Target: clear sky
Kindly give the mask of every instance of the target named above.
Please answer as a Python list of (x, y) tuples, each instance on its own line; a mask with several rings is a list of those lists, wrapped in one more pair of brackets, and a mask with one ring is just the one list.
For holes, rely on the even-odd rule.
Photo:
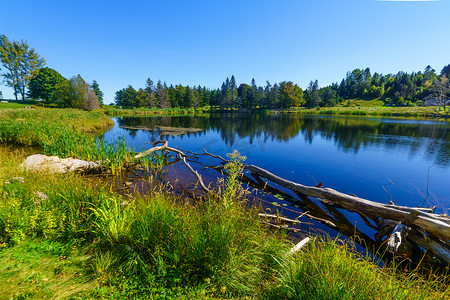
[[(146, 78), (165, 81), (169, 84), (199, 85), (217, 89), (227, 77), (234, 74), (238, 83), (249, 83), (253, 77), (258, 85), (264, 85), (267, 79), (272, 83), (290, 79), (305, 89), (311, 80), (318, 79), (321, 86), (340, 81), (350, 69), (370, 67), (372, 72), (387, 73), (422, 71), (429, 64), (438, 72), (450, 62), (450, 0), (434, 1), (316, 0), (300, 0), (182, 1), (106, 1), (0, 0), (0, 33), (13, 40), (26, 40), (47, 62), (47, 66), (56, 70), (67, 78), (79, 74), (88, 82), (97, 81), (104, 92), (106, 104), (113, 102), (115, 92), (131, 84), (135, 88), (144, 87)], [(13, 90), (0, 84), (5, 98), (13, 98)]]

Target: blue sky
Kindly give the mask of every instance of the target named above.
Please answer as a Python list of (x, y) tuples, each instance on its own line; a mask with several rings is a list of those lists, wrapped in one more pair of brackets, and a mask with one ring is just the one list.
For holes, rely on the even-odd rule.
[[(311, 80), (317, 79), (322, 86), (341, 80), (350, 69), (370, 67), (373, 72), (386, 73), (421, 71), (429, 64), (439, 72), (444, 65), (450, 64), (450, 0), (434, 1), (317, 0), (269, 1), (260, 0), (222, 1), (36, 1), (20, 0), (10, 1), (0, 0), (0, 33), (14, 40), (26, 40), (47, 62), (47, 66), (56, 70), (67, 78), (79, 74), (87, 81), (97, 80), (105, 94), (105, 103), (113, 102), (115, 92), (131, 84), (134, 88), (144, 87), (146, 78), (165, 81), (169, 84), (199, 85), (217, 89), (228, 76), (235, 75), (238, 83), (249, 83), (253, 77), (260, 86), (268, 80), (272, 83), (290, 79), (305, 89)], [(0, 84), (5, 98), (13, 98), (12, 89)]]

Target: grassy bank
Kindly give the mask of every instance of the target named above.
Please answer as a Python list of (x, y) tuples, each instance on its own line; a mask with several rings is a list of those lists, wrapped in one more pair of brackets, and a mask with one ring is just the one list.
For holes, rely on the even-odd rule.
[[(25, 172), (18, 167), (27, 155), (21, 150), (9, 148), (8, 143), (20, 140), (10, 138), (0, 145), (0, 262), (0, 298), (15, 297), (19, 299), (52, 298), (91, 299), (232, 299), (252, 298), (261, 299), (437, 299), (445, 297), (449, 291), (441, 280), (403, 275), (387, 269), (381, 269), (356, 253), (349, 246), (336, 241), (324, 241), (317, 238), (306, 248), (294, 255), (285, 256), (292, 246), (283, 231), (273, 232), (258, 220), (256, 212), (246, 207), (236, 177), (239, 172), (239, 160), (227, 168), (234, 174), (223, 183), (218, 183), (214, 195), (202, 200), (191, 200), (166, 192), (154, 193), (144, 196), (122, 196), (103, 186), (95, 186), (80, 174), (57, 175)], [(82, 116), (87, 112), (77, 112), (81, 122), (71, 121), (78, 135), (87, 135), (85, 118), (97, 118), (92, 116)], [(75, 112), (68, 110), (59, 112), (62, 119)], [(22, 133), (24, 141), (35, 140)], [(38, 134), (30, 127), (28, 135)], [(64, 136), (60, 136), (57, 142), (63, 144)], [(6, 128), (5, 122), (0, 124), (0, 129)], [(48, 125), (34, 129), (42, 130)]]
[(410, 107), (409, 106), (403, 107), (392, 107), (384, 106), (384, 102), (377, 100), (368, 101), (364, 100), (347, 100), (342, 103), (334, 107), (328, 107), (309, 109), (301, 109), (289, 110), (292, 112), (296, 112), (304, 114), (335, 115), (349, 115), (372, 116), (395, 117), (426, 118), (449, 118), (449, 108), (444, 113), (443, 109), (439, 110), (435, 107), (414, 106)]
[(95, 160), (103, 158), (102, 153), (108, 152), (106, 144), (102, 152), (99, 149), (95, 134), (113, 126), (113, 121), (102, 113), (98, 112), (86, 112), (74, 109), (48, 109), (41, 108), (37, 109), (24, 109), (6, 110), (0, 111), (0, 144), (5, 144), (18, 146), (37, 147), (41, 147), (45, 154), (63, 157), (75, 156), (76, 157)]

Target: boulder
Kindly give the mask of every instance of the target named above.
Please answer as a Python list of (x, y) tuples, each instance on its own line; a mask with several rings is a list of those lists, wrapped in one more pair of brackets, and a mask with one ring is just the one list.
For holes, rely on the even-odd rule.
[(28, 157), (25, 160), (21, 165), (25, 170), (30, 171), (46, 172), (50, 173), (59, 174), (76, 171), (81, 172), (92, 172), (99, 171), (101, 167), (100, 163), (96, 162), (88, 161), (72, 158), (60, 158), (56, 156), (48, 156), (40, 154), (36, 154)]

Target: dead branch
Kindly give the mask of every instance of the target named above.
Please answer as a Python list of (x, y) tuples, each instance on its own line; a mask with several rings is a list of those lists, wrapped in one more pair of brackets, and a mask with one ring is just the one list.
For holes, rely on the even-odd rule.
[(298, 220), (294, 219), (291, 219), (277, 215), (271, 214), (259, 213), (258, 216), (260, 217), (274, 219), (278, 221), (287, 222), (289, 223), (302, 224), (302, 222)]
[[(211, 190), (207, 188), (202, 179), (199, 173), (191, 167), (189, 163), (186, 160), (187, 155), (182, 151), (174, 148), (168, 147), (168, 141), (158, 141), (154, 143), (154, 147), (147, 150), (134, 156), (134, 159), (139, 159), (141, 158), (149, 155), (156, 151), (171, 151), (176, 153), (178, 157), (190, 171), (191, 173), (195, 175), (203, 190), (207, 192), (207, 193), (211, 193)], [(162, 146), (157, 146), (155, 145), (160, 143), (164, 143), (163, 144)]]
[(306, 238), (302, 240), (292, 248), (291, 248), (289, 252), (287, 252), (285, 256), (287, 257), (290, 256), (299, 251), (311, 240), (309, 239), (311, 238), (307, 237)]

